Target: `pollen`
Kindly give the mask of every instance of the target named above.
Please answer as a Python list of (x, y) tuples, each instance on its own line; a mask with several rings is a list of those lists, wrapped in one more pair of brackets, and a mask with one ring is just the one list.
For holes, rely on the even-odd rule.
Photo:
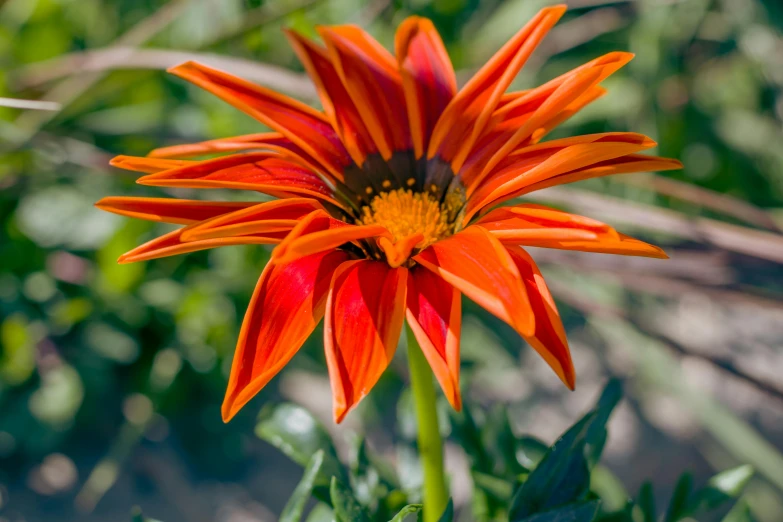
[(449, 220), (449, 212), (440, 206), (439, 202), (427, 193), (415, 193), (411, 190), (399, 189), (394, 191), (384, 192), (376, 196), (368, 206), (364, 207), (362, 217), (358, 220), (363, 224), (378, 224), (384, 226), (392, 234), (394, 242), (420, 232), (424, 237), (421, 248), (453, 234), (453, 225)]

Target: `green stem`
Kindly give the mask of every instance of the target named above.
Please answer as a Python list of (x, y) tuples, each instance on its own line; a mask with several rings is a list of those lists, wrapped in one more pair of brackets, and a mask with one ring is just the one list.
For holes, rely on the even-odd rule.
[(412, 331), (408, 325), (407, 329), (408, 361), (410, 370), (411, 386), (415, 404), (418, 429), (418, 449), (424, 472), (423, 505), (423, 522), (437, 522), (445, 509), (448, 499), (448, 492), (445, 481), (443, 462), (443, 443), (440, 435), (436, 405), (436, 396), (432, 371)]

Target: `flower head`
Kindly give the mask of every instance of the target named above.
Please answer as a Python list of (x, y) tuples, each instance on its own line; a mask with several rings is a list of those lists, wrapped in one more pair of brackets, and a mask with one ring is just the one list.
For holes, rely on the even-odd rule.
[(376, 383), (393, 356), (403, 323), (407, 320), (450, 403), (459, 410), (459, 347), (462, 293), (510, 325), (535, 348), (570, 389), (576, 381), (566, 338), (555, 304), (534, 261), (522, 247), (529, 246), (664, 258), (661, 249), (628, 237), (595, 220), (532, 204), (499, 205), (538, 189), (609, 174), (678, 168), (678, 161), (638, 154), (656, 144), (647, 137), (631, 133), (602, 133), (541, 142), (549, 131), (605, 92), (599, 83), (630, 60), (631, 54), (616, 52), (605, 55), (531, 90), (505, 92), (533, 50), (566, 9), (560, 5), (541, 10), (460, 90), (442, 40), (429, 20), (412, 16), (397, 30), (394, 56), (357, 26), (320, 27), (323, 46), (288, 31), (287, 36), (316, 85), (324, 111), (217, 70), (191, 62), (174, 67), (170, 72), (199, 85), (276, 131), (156, 149), (147, 157), (117, 157), (114, 166), (146, 173), (137, 182), (160, 187), (227, 188), (260, 192), (280, 198), (274, 201), (233, 203), (171, 199), (112, 197), (98, 203), (99, 208), (130, 216), (185, 225), (123, 255), (120, 262), (138, 261), (226, 245), (276, 244), (271, 260), (260, 276), (242, 326), (223, 408), (224, 420), (233, 417), (292, 357), (324, 316), (326, 357), (334, 396), (334, 414), (338, 423)]

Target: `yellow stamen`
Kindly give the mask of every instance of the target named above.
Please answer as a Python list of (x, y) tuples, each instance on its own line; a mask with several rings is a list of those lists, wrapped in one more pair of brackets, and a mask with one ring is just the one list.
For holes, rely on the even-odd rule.
[(369, 206), (364, 207), (362, 216), (359, 220), (363, 225), (378, 224), (386, 227), (392, 235), (394, 242), (416, 233), (421, 233), (424, 237), (424, 242), (418, 247), (422, 248), (448, 236), (453, 233), (453, 224), (449, 222), (448, 210), (441, 208), (437, 200), (427, 193), (415, 193), (410, 190), (398, 189), (394, 191), (382, 193), (374, 198)]

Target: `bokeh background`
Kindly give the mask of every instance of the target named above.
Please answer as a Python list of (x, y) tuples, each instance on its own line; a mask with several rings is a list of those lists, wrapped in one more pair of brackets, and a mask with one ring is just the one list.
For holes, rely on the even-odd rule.
[[(126, 521), (133, 505), (164, 521), (272, 522), (299, 478), (301, 469), (253, 434), (256, 416), (262, 405), (285, 399), (305, 405), (324, 421), (344, 453), (354, 432), (366, 435), (374, 449), (405, 463), (395, 444), (411, 436), (394, 418), (406, 379), (405, 360), (397, 360), (362, 406), (339, 427), (333, 425), (320, 336), (316, 333), (292, 363), (229, 426), (221, 423), (219, 410), (241, 318), (268, 251), (260, 247), (233, 247), (127, 266), (116, 265), (118, 255), (164, 231), (165, 227), (102, 213), (91, 205), (106, 195), (205, 197), (186, 190), (155, 190), (133, 184), (136, 176), (107, 166), (113, 154), (143, 155), (153, 147), (259, 131), (263, 126), (210, 95), (165, 73), (165, 67), (193, 58), (316, 104), (314, 91), (279, 30), (285, 25), (314, 36), (314, 24), (356, 22), (390, 48), (395, 26), (410, 13), (431, 17), (441, 32), (462, 82), (547, 1), (521, 0), (0, 0), (0, 97), (47, 101), (30, 109), (0, 108), (0, 521)], [(530, 199), (594, 217), (666, 247), (671, 261), (535, 250), (566, 322), (579, 378), (577, 392), (567, 392), (548, 368), (511, 330), (467, 302), (463, 338), (464, 395), (476, 406), (508, 405), (514, 429), (551, 441), (589, 406), (609, 375), (625, 380), (627, 397), (612, 421), (604, 465), (634, 494), (647, 477), (665, 501), (681, 471), (691, 469), (698, 485), (716, 470), (750, 462), (758, 471), (746, 494), (761, 522), (783, 521), (783, 4), (778, 0), (569, 0), (571, 10), (541, 46), (515, 82), (516, 89), (535, 85), (610, 50), (630, 50), (638, 57), (605, 83), (611, 93), (565, 124), (556, 135), (621, 130), (643, 131), (661, 143), (656, 153), (682, 159), (684, 171), (628, 175), (545, 190)], [(465, 458), (458, 446), (447, 446), (457, 508), (469, 502), (471, 486)], [(214, 192), (216, 198), (237, 198), (236, 194)]]

